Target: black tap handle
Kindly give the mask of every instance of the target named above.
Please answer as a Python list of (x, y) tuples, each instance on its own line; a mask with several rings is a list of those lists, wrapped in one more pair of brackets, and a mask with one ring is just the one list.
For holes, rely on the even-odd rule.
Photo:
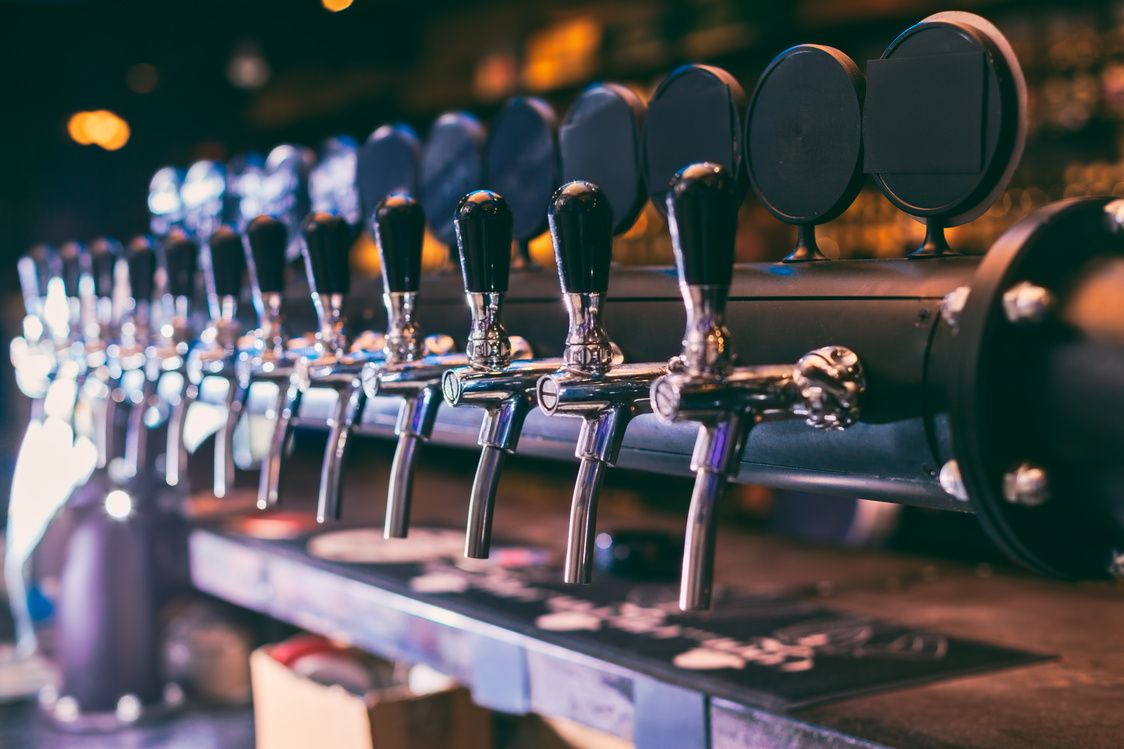
[(732, 280), (738, 207), (736, 181), (728, 170), (717, 164), (706, 162), (691, 165), (680, 170), (674, 179), (667, 197), (668, 218), (673, 240), (673, 247), (681, 283), (693, 285), (729, 286)]
[(142, 234), (132, 240), (126, 253), (126, 261), (128, 266), (131, 295), (136, 302), (151, 301), (154, 293), (154, 277), (157, 263), (154, 249), (150, 240)]
[(306, 263), (311, 290), (321, 295), (347, 294), (350, 289), (349, 251), (354, 238), (352, 229), (344, 217), (336, 214), (316, 212), (309, 215), (304, 222), (303, 233), (305, 241), (302, 250)]
[(95, 295), (100, 298), (112, 298), (114, 289), (116, 264), (121, 255), (121, 247), (117, 241), (109, 238), (102, 238), (94, 241), (90, 246), (91, 266), (93, 278)]
[(184, 296), (189, 297), (193, 295), (195, 287), (195, 277), (198, 259), (198, 244), (183, 231), (175, 230), (165, 239), (165, 258), (168, 277), (168, 292), (176, 297)]
[(32, 315), (37, 309), (37, 305), (46, 297), (48, 282), (52, 275), (51, 265), (58, 263), (57, 252), (49, 245), (41, 244), (34, 247), (18, 261), (17, 268), (19, 279), (27, 313)]
[(84, 247), (80, 242), (72, 241), (62, 245), (59, 251), (59, 255), (61, 259), (61, 276), (67, 297), (78, 297), (81, 277), (89, 259)]
[(284, 291), (284, 274), (286, 259), (286, 250), (288, 246), (288, 230), (284, 222), (272, 216), (262, 215), (250, 221), (246, 229), (251, 258), (254, 265), (259, 288), (262, 293), (280, 293)]
[(547, 212), (563, 293), (605, 293), (607, 289), (613, 237), (613, 213), (606, 195), (594, 184), (583, 181), (573, 181), (564, 185), (555, 192)]
[(466, 291), (472, 293), (499, 293), (507, 291), (509, 276), (513, 235), (513, 217), (511, 209), (506, 200), (497, 193), (486, 190), (471, 192), (460, 201), (455, 218), (455, 225), (462, 270)]
[(421, 205), (411, 196), (399, 193), (391, 195), (379, 202), (375, 210), (372, 223), (380, 257), (385, 290), (389, 292), (418, 292), (425, 231), (425, 212)]
[(228, 296), (239, 297), (242, 289), (243, 275), (246, 263), (244, 251), (240, 235), (231, 227), (223, 225), (211, 235), (209, 245), (215, 293), (220, 297)]

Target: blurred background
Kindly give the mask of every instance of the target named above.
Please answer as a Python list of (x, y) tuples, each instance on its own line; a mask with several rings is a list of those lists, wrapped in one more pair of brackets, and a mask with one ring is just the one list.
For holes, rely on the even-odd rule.
[[(560, 3), (530, 0), (392, 2), (376, 0), (0, 0), (0, 284), (4, 341), (11, 338), (20, 315), (14, 260), (35, 243), (90, 239), (105, 234), (124, 239), (147, 229), (146, 185), (156, 169), (206, 158), (224, 160), (249, 151), (264, 153), (283, 141), (315, 146), (328, 136), (344, 133), (361, 140), (384, 122), (406, 121), (422, 135), (443, 111), (466, 108), (486, 122), (507, 97), (518, 93), (542, 96), (562, 115), (575, 95), (593, 80), (626, 82), (645, 96), (675, 67), (685, 62), (707, 62), (729, 69), (750, 93), (759, 74), (777, 53), (798, 42), (836, 45), (860, 64), (878, 57), (899, 32), (933, 12), (952, 9), (970, 10), (991, 19), (1012, 42), (1029, 80), (1030, 127), (1024, 160), (1009, 189), (983, 218), (948, 235), (955, 250), (981, 252), (1018, 217), (1050, 200), (1083, 195), (1124, 195), (1124, 2), (1005, 0), (802, 0), (771, 2), (728, 0), (602, 0)], [(819, 230), (820, 245), (827, 254), (848, 257), (899, 256), (922, 241), (921, 226), (894, 209), (871, 185), (842, 217)], [(744, 206), (738, 246), (740, 260), (777, 260), (792, 248), (793, 232), (749, 198)], [(649, 209), (614, 252), (625, 263), (670, 262), (670, 244), (660, 218)], [(25, 421), (6, 366), (0, 405), (0, 511), (5, 503), (12, 456)], [(372, 271), (370, 243), (358, 247), (356, 265)]]

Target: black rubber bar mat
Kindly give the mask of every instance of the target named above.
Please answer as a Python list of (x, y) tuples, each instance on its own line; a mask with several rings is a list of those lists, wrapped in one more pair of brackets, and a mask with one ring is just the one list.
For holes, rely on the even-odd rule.
[(677, 609), (678, 584), (633, 582), (601, 578), (588, 586), (563, 585), (558, 569), (538, 564), (546, 555), (529, 548), (493, 545), (492, 558), (485, 562), (462, 559), (463, 532), (412, 528), (409, 540), (381, 541), (381, 529), (356, 529), (315, 534), (285, 541), (265, 541), (230, 535), (253, 547), (262, 547), (350, 579), (422, 601), (546, 642), (551, 643), (699, 692), (766, 709), (787, 711), (873, 692), (1043, 661), (1045, 656), (912, 628), (872, 617), (834, 611), (804, 600), (753, 595), (731, 589), (718, 590), (710, 612), (686, 614)]

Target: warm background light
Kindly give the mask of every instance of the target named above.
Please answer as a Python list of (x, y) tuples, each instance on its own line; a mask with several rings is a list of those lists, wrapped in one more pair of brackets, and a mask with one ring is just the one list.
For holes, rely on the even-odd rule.
[(139, 63), (130, 67), (126, 73), (126, 83), (129, 89), (135, 93), (140, 94), (147, 94), (152, 92), (156, 87), (159, 81), (159, 72), (153, 65), (146, 63)]
[(108, 151), (114, 151), (123, 147), (129, 140), (131, 133), (128, 123), (117, 115), (107, 110), (98, 110), (86, 112), (79, 112), (73, 115), (68, 122), (68, 133), (73, 140), (82, 145), (95, 144)]
[(323, 7), (332, 12), (339, 12), (351, 6), (354, 0), (321, 0)]

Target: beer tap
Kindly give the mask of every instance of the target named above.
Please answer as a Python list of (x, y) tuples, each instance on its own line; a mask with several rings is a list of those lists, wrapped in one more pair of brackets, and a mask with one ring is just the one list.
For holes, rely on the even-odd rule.
[[(262, 510), (277, 502), (281, 455), (300, 396), (295, 384), (290, 385), (293, 363), (298, 356), (315, 355), (311, 348), (290, 351), (283, 323), (283, 298), (285, 286), (285, 267), (288, 256), (299, 251), (299, 223), (308, 213), (310, 170), (314, 157), (310, 149), (284, 144), (272, 149), (261, 170), (247, 169), (240, 173), (236, 192), (240, 195), (239, 208), (243, 223), (243, 251), (253, 304), (258, 318), (258, 328), (242, 339), (236, 367), (241, 398), (245, 399), (257, 382), (266, 382), (277, 388), (272, 414), (273, 432), (267, 454), (262, 458), (257, 505)], [(233, 436), (232, 424), (227, 432)], [(240, 409), (242, 404), (232, 404)]]
[(299, 408), (301, 392), (297, 383), (291, 380), (296, 353), (287, 351), (282, 321), (282, 308), (286, 249), (289, 243), (287, 227), (281, 219), (261, 214), (247, 225), (245, 243), (247, 265), (252, 268), (251, 287), (259, 317), (259, 329), (254, 333), (254, 346), (242, 354), (240, 361), (244, 392), (249, 392), (255, 382), (262, 381), (273, 383), (278, 390), (274, 408), (274, 429), (268, 450), (262, 461), (257, 503), (259, 510), (277, 504), (281, 464), (285, 443), (290, 433), (290, 423)]
[(106, 237), (90, 244), (90, 261), (95, 307), (91, 321), (86, 325), (86, 357), (88, 369), (82, 392), (93, 416), (93, 439), (97, 452), (97, 468), (106, 468), (114, 452), (113, 427), (115, 420), (116, 402), (111, 396), (119, 383), (119, 369), (114, 366), (118, 351), (119, 323), (114, 297), (117, 286), (117, 271), (122, 252), (121, 244)]
[(651, 382), (667, 372), (666, 364), (620, 364), (614, 361), (614, 351), (602, 322), (604, 299), (607, 289), (613, 237), (613, 214), (605, 195), (592, 183), (574, 180), (556, 191), (549, 212), (549, 221), (569, 326), (561, 370), (538, 379), (536, 395), (539, 407), (546, 415), (582, 418), (582, 424), (575, 454), (581, 461), (573, 493), (564, 577), (566, 583), (590, 583), (593, 562), (597, 502), (606, 468), (616, 462), (627, 426), (635, 415), (651, 412), (649, 393)]
[(384, 298), (388, 319), (383, 362), (367, 362), (362, 371), (362, 382), (366, 396), (396, 396), (402, 398), (395, 426), (398, 439), (389, 480), (384, 530), (385, 538), (405, 538), (408, 530), (415, 456), (419, 443), (429, 440), (441, 399), (441, 382), (445, 371), (470, 363), (464, 354), (427, 355), (420, 326), (412, 319), (418, 290), (426, 216), (420, 204), (410, 196), (399, 194), (384, 199), (374, 211), (373, 226), (380, 254), (385, 291)]
[(187, 462), (184, 434), (187, 406), (195, 398), (196, 386), (191, 383), (186, 371), (186, 361), (194, 335), (190, 317), (190, 301), (195, 289), (198, 249), (197, 243), (183, 231), (175, 228), (165, 240), (164, 249), (167, 278), (167, 292), (163, 300), (164, 322), (149, 352), (149, 379), (154, 383), (166, 373), (177, 373), (181, 379), (178, 395), (173, 402), (167, 426), (165, 478), (169, 487), (178, 485)]
[(684, 610), (705, 610), (710, 606), (717, 520), (716, 506), (728, 481), (735, 477), (750, 428), (764, 420), (803, 418), (811, 428), (844, 429), (856, 422), (865, 381), (858, 355), (842, 346), (827, 346), (808, 353), (794, 365), (737, 367), (730, 334), (725, 323), (725, 307), (732, 278), (737, 211), (735, 180), (728, 170), (711, 162), (688, 165), (677, 174), (666, 199), (680, 286), (688, 313), (681, 355), (669, 362), (667, 374), (651, 383), (651, 407), (662, 420), (695, 422), (700, 425), (691, 464), (696, 480), (689, 510), (679, 605)]
[(241, 236), (230, 227), (223, 225), (211, 234), (204, 251), (209, 260), (203, 264), (208, 288), (208, 308), (212, 316), (187, 360), (186, 372), (189, 382), (182, 408), (185, 413), (198, 394), (205, 376), (218, 376), (226, 381), (224, 411), (227, 417), (215, 436), (213, 493), (218, 497), (224, 497), (233, 485), (235, 470), (233, 455), (233, 434), (242, 408), (244, 391), (237, 370), (237, 348), (240, 332), (237, 316), (237, 307), (246, 263)]
[[(120, 387), (111, 392), (111, 397), (118, 403), (128, 404), (129, 408), (124, 442), (122, 478), (136, 477), (145, 463), (147, 442), (143, 426), (143, 414), (156, 389), (158, 372), (150, 372), (149, 347), (153, 340), (152, 321), (153, 312), (152, 301), (155, 291), (156, 253), (147, 237), (138, 237), (132, 241), (126, 252), (132, 306), (123, 316), (120, 328), (120, 338), (117, 349), (116, 364), (112, 365), (119, 377)], [(108, 429), (112, 424), (107, 422)]]
[(555, 371), (563, 363), (560, 358), (513, 362), (512, 344), (502, 321), (502, 306), (508, 285), (513, 235), (513, 216), (508, 204), (498, 193), (482, 190), (471, 193), (462, 199), (456, 215), (456, 232), (465, 288), (472, 319), (466, 350), (469, 366), (449, 370), (441, 377), (444, 399), (453, 407), (470, 406), (483, 408), (485, 412), (478, 439), (482, 451), (471, 494), (467, 525), (465, 555), (471, 558), (488, 558), (493, 507), (499, 478), (506, 455), (515, 452), (525, 418), (534, 404), (535, 385), (540, 376)]
[(50, 279), (62, 273), (57, 268), (59, 261), (57, 254), (50, 245), (38, 245), (18, 261), (18, 273), (25, 309), (21, 335), (13, 339), (10, 345), (10, 358), (20, 390), (32, 400), (32, 418), (37, 421), (41, 415), (42, 402), (57, 364), (57, 360), (51, 327), (46, 311)]
[(89, 299), (92, 290), (89, 286), (90, 277), (89, 256), (84, 245), (76, 241), (70, 241), (63, 244), (59, 249), (62, 285), (66, 300), (68, 314), (66, 327), (56, 335), (56, 340), (64, 359), (78, 362), (81, 367), (84, 363), (82, 340), (84, 331), (83, 324), (90, 306)]
[[(350, 290), (349, 251), (354, 237), (352, 227), (341, 215), (314, 211), (306, 220), (303, 228), (304, 242), (302, 250), (319, 328), (316, 334), (316, 357), (297, 359), (291, 378), (290, 390), (296, 385), (296, 392), (287, 407), (293, 415), (299, 407), (299, 394), (313, 387), (330, 387), (337, 392), (337, 400), (329, 425), (329, 435), (322, 466), (317, 509), (318, 523), (339, 517), (340, 480), (349, 437), (356, 420), (361, 416), (365, 401), (360, 375), (363, 364), (373, 356), (382, 356), (369, 351), (349, 352), (342, 308), (345, 296)], [(283, 445), (289, 435), (282, 433), (274, 435)], [(273, 458), (279, 460), (279, 450)]]

